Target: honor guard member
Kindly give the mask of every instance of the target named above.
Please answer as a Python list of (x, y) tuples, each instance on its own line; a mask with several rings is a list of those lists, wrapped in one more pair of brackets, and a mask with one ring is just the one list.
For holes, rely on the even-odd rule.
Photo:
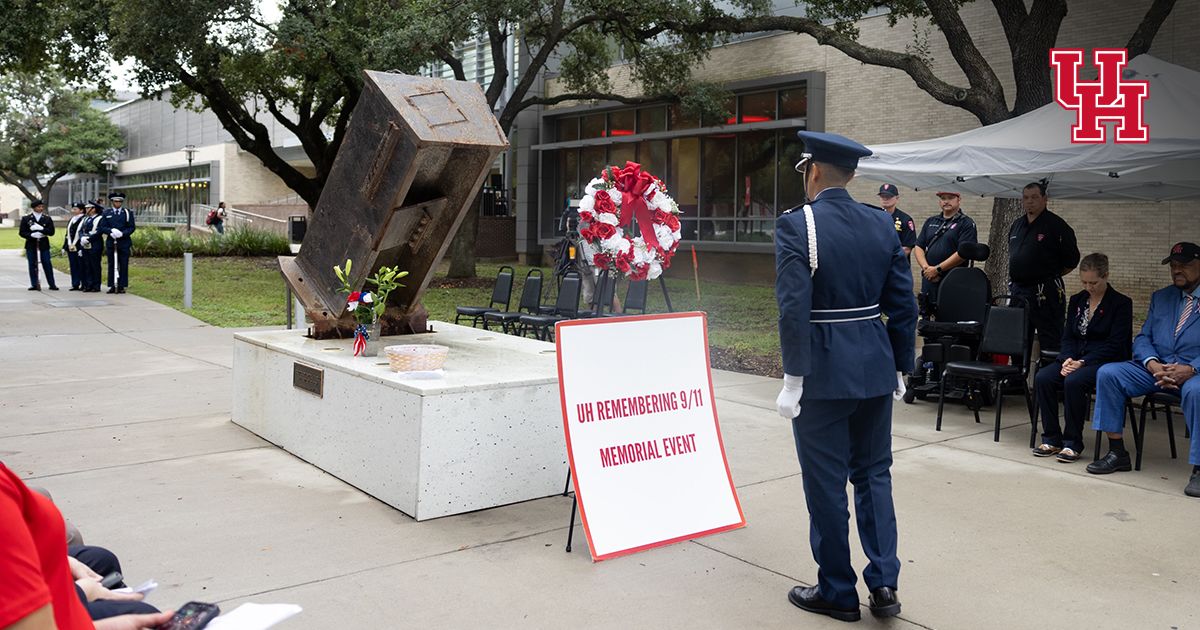
[(71, 291), (80, 291), (83, 285), (84, 272), (83, 268), (84, 264), (82, 257), (83, 252), (79, 247), (79, 240), (81, 236), (81, 229), (85, 211), (83, 202), (74, 202), (72, 206), (72, 215), (68, 223), (62, 249), (68, 258), (71, 280)]
[(87, 214), (81, 226), (80, 247), (83, 253), (84, 267), (84, 292), (100, 292), (102, 278), (101, 273), (101, 259), (103, 251), (103, 236), (106, 232), (102, 207), (97, 203), (89, 202), (84, 204)]
[(51, 250), (49, 237), (53, 235), (55, 230), (51, 217), (45, 213), (45, 203), (39, 199), (31, 204), (32, 212), (22, 217), (18, 232), (19, 236), (25, 239), (25, 254), (27, 259), (30, 282), (29, 290), (34, 291), (40, 290), (38, 270), (39, 259), (50, 290), (57, 291), (51, 260)]
[(892, 216), (894, 225), (906, 255), (909, 255), (916, 243), (915, 223), (911, 217), (897, 207), (899, 192), (895, 184), (885, 183), (880, 186), (878, 193), (881, 208)]
[(961, 194), (950, 191), (938, 191), (941, 213), (927, 219), (917, 237), (914, 249), (915, 258), (922, 270), (921, 292), (918, 298), (923, 315), (932, 315), (935, 311), (938, 286), (942, 278), (953, 268), (966, 262), (956, 253), (961, 243), (977, 243), (977, 228), (975, 222), (961, 210)]
[(904, 394), (902, 374), (913, 366), (916, 316), (911, 271), (890, 216), (852, 199), (844, 187), (853, 176), (858, 160), (871, 152), (852, 140), (834, 134), (800, 131), (806, 153), (798, 165), (810, 203), (782, 214), (776, 224), (777, 282), (780, 339), (785, 375), (777, 406), (781, 416), (791, 419), (810, 519), (810, 542), (819, 568), (816, 587), (793, 587), (787, 598), (802, 609), (849, 622), (860, 618), (857, 578), (850, 556), (846, 481), (853, 483), (859, 536), (869, 562), (862, 575), (869, 589), (871, 613), (881, 617), (899, 614), (897, 536), (890, 475), (892, 404)]
[(1072, 271), (1081, 260), (1074, 230), (1058, 215), (1047, 209), (1046, 182), (1035, 182), (1024, 186), (1021, 203), (1026, 214), (1014, 221), (1009, 230), (1009, 260), (1010, 294), (1024, 299), (1030, 315), (1031, 328), (1036, 330), (1041, 350), (1058, 350), (1061, 345), (1065, 315), (1065, 291), (1062, 276)]
[[(107, 254), (108, 266), (108, 293), (125, 293), (128, 285), (128, 266), (132, 244), (131, 235), (136, 228), (133, 212), (123, 207), (124, 196), (114, 192), (108, 196), (112, 207), (105, 212), (105, 217), (108, 240)], [(116, 278), (114, 278), (114, 257), (116, 262)]]

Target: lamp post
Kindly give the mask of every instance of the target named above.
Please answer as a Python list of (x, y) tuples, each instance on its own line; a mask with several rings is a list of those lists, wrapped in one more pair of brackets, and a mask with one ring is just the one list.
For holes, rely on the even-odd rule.
[(187, 203), (187, 231), (190, 233), (192, 229), (192, 164), (197, 150), (195, 145), (188, 144), (183, 149), (187, 158), (188, 166)]
[(118, 164), (115, 156), (111, 156), (100, 163), (107, 169), (107, 178), (105, 195), (111, 194), (113, 185), (113, 173)]

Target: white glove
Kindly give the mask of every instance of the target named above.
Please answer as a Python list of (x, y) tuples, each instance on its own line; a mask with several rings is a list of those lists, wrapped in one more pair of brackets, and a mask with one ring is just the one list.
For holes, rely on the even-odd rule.
[(32, 223), (30, 227), (31, 232), (32, 231), (41, 231), (44, 229), (42, 225), (38, 223)]
[(111, 236), (114, 238), (120, 238), (123, 236), (123, 232), (118, 229), (114, 228), (112, 228), (110, 232)]
[(803, 392), (803, 383), (804, 377), (798, 377), (785, 374), (783, 387), (776, 400), (777, 410), (780, 416), (789, 420), (793, 419), (799, 415), (801, 406), (800, 402)]
[(81, 237), (80, 241), (83, 246), (89, 246), (90, 242), (89, 237), (85, 236)]
[(33, 232), (30, 236), (36, 239), (40, 239), (44, 237), (45, 235), (39, 232)]
[(896, 372), (897, 378), (897, 386), (893, 393), (894, 400), (898, 401), (902, 400), (907, 390), (904, 380), (903, 372), (898, 371)]

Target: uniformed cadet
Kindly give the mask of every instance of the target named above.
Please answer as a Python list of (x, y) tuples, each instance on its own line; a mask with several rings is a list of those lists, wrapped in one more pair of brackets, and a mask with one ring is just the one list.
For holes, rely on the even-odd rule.
[(101, 273), (101, 258), (104, 250), (103, 237), (106, 232), (105, 220), (102, 211), (102, 207), (98, 203), (88, 202), (85, 206), (86, 216), (80, 228), (80, 247), (83, 251), (84, 269), (84, 292), (100, 292), (102, 278)]
[(810, 543), (819, 569), (816, 587), (793, 587), (787, 598), (802, 609), (849, 622), (860, 618), (857, 578), (850, 558), (846, 481), (853, 483), (859, 536), (870, 562), (862, 574), (870, 592), (871, 613), (881, 617), (899, 615), (897, 537), (890, 475), (892, 406), (904, 393), (902, 373), (912, 369), (914, 355), (916, 308), (912, 295), (912, 276), (892, 220), (884, 213), (853, 200), (845, 189), (861, 157), (871, 154), (864, 146), (836, 134), (800, 131), (806, 154), (796, 169), (803, 174), (806, 194), (812, 201), (779, 217), (776, 228), (777, 276), (780, 339), (785, 375), (777, 406), (781, 416), (791, 419), (810, 519)]
[(1072, 271), (1079, 264), (1080, 254), (1073, 229), (1058, 215), (1047, 209), (1046, 183), (1041, 182), (1027, 184), (1023, 190), (1022, 204), (1026, 214), (1014, 221), (1009, 230), (1009, 260), (1010, 294), (1024, 298), (1029, 309), (1031, 328), (1035, 330), (1042, 350), (1058, 350), (1061, 345), (1065, 315), (1065, 291), (1062, 276)]
[[(107, 247), (108, 275), (107, 283), (108, 289), (107, 293), (125, 293), (128, 285), (128, 267), (132, 244), (131, 235), (136, 228), (133, 212), (123, 207), (124, 196), (114, 192), (108, 196), (112, 207), (105, 211), (106, 233), (108, 242)], [(116, 272), (114, 275), (114, 258)]]
[(944, 191), (937, 193), (941, 213), (926, 220), (917, 238), (913, 252), (922, 272), (920, 300), (923, 315), (932, 313), (936, 303), (938, 283), (953, 268), (967, 262), (956, 253), (960, 243), (977, 243), (977, 229), (974, 220), (961, 211), (961, 196), (958, 192)]
[(55, 230), (52, 218), (45, 212), (45, 204), (41, 199), (32, 201), (31, 208), (32, 212), (22, 217), (19, 226), (18, 235), (25, 239), (25, 255), (27, 260), (30, 282), (29, 290), (37, 291), (41, 290), (37, 265), (40, 261), (50, 291), (57, 291), (51, 260), (51, 250), (49, 237), (54, 234)]
[(62, 248), (68, 259), (71, 278), (71, 291), (80, 291), (84, 282), (82, 251), (79, 247), (80, 230), (84, 217), (84, 202), (74, 202), (72, 206), (72, 215), (68, 223)]
[(902, 246), (906, 255), (909, 255), (916, 243), (915, 223), (911, 217), (897, 207), (899, 193), (898, 189), (894, 184), (886, 183), (880, 186), (878, 195), (882, 209), (891, 215)]

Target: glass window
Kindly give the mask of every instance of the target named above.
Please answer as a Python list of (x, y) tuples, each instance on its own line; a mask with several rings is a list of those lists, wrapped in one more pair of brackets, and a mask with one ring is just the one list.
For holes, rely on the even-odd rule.
[(669, 106), (669, 115), (670, 127), (672, 130), (697, 128), (699, 125), (699, 117), (684, 110), (680, 104), (676, 103)]
[(579, 139), (579, 117), (569, 117), (567, 118), (561, 118), (556, 121), (556, 141), (570, 141)]
[(636, 123), (637, 115), (636, 110), (629, 109), (610, 112), (608, 115), (608, 136), (629, 136), (634, 134), (636, 130)]
[(599, 177), (603, 169), (607, 166), (606, 147), (602, 146), (583, 147), (580, 151), (580, 175), (579, 179), (581, 186), (585, 185), (594, 178)]
[(637, 145), (634, 143), (619, 143), (609, 146), (609, 153), (608, 164), (623, 168), (626, 162), (637, 162)]
[(555, 210), (556, 214), (561, 213), (571, 199), (578, 198), (581, 194), (581, 189), (579, 185), (579, 149), (564, 149), (556, 152)]
[(776, 162), (775, 145), (776, 133), (771, 131), (740, 134), (738, 138), (739, 154), (738, 180), (741, 185), (738, 196), (737, 217), (775, 217), (775, 180)]
[(793, 131), (789, 130), (779, 132), (778, 189), (778, 203), (776, 207), (777, 213), (801, 205), (804, 201), (803, 178), (801, 174), (795, 171), (795, 165), (800, 161), (803, 150), (803, 144), (795, 135)]
[(807, 91), (806, 86), (798, 87), (779, 91), (779, 118), (794, 118), (807, 116)]
[(704, 126), (715, 126), (720, 125), (733, 124), (737, 122), (737, 97), (731, 96), (721, 105), (725, 111), (724, 117), (710, 119), (706, 116), (703, 121)]
[[(736, 199), (735, 171), (736, 139), (732, 133), (727, 135), (707, 137), (702, 140), (701, 206), (699, 214), (702, 217), (735, 217)], [(733, 221), (711, 221), (700, 223), (700, 240), (734, 240)]]
[(667, 168), (666, 179), (669, 192), (681, 209), (682, 235), (684, 240), (697, 240), (697, 222), (699, 198), (700, 142), (699, 138), (678, 138), (670, 141), (670, 162)]
[(667, 161), (667, 141), (663, 140), (638, 142), (637, 161), (641, 164), (644, 170), (665, 181), (668, 175), (666, 171)]
[(605, 137), (605, 114), (595, 114), (580, 117), (580, 137), (585, 139)]
[(775, 119), (776, 109), (776, 91), (744, 95), (739, 98), (738, 119), (741, 123), (764, 122)]
[(665, 107), (657, 106), (658, 107), (643, 108), (638, 110), (638, 133), (643, 133), (660, 132), (666, 130), (666, 125), (667, 111)]

